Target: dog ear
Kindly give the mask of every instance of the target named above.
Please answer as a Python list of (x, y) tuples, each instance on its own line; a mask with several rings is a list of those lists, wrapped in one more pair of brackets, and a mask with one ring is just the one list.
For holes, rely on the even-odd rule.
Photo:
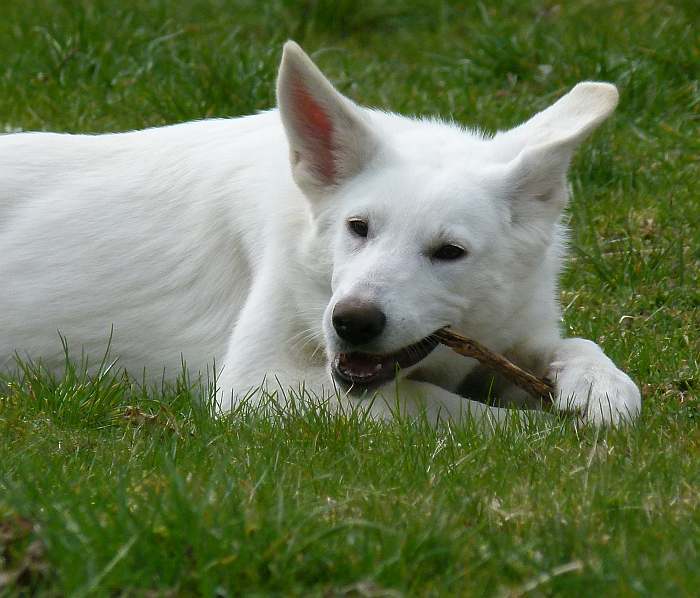
[(376, 144), (365, 115), (356, 105), (337, 91), (311, 60), (295, 42), (288, 41), (284, 47), (277, 83), (277, 102), (290, 147), (290, 157), (294, 178), (302, 189), (313, 195), (338, 185), (361, 170), (374, 154)]
[(496, 137), (494, 141), (505, 142), (521, 148), (517, 156), (508, 163), (506, 177), (512, 201), (513, 221), (530, 220), (538, 215), (549, 221), (554, 221), (565, 207), (568, 197), (566, 175), (573, 153), (579, 144), (613, 112), (618, 102), (618, 92), (613, 84), (595, 82), (584, 82), (577, 85), (558, 101), (523, 124)]

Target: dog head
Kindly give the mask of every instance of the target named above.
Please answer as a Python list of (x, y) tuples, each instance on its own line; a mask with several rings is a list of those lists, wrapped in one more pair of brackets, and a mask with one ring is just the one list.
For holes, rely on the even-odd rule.
[(289, 143), (293, 177), (311, 205), (318, 246), (330, 258), (332, 295), (323, 316), (323, 332), (329, 360), (337, 381), (363, 391), (391, 380), (399, 368), (404, 374), (426, 359), (437, 345), (432, 333), (448, 324), (498, 349), (507, 338), (521, 306), (542, 301), (552, 304), (562, 242), (559, 221), (567, 200), (566, 172), (575, 147), (615, 109), (618, 95), (614, 86), (603, 83), (582, 83), (551, 106), (515, 129), (488, 137), (446, 123), (413, 119), (361, 108), (339, 93), (295, 43), (286, 43), (278, 80), (278, 105)]

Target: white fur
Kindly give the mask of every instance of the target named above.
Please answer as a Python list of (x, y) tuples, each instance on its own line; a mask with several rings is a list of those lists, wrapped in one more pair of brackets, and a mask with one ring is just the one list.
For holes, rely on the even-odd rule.
[[(304, 387), (335, 402), (359, 403), (364, 399), (335, 392), (327, 361), (346, 348), (329, 321), (336, 301), (351, 296), (379, 302), (388, 317), (387, 327), (372, 349), (386, 353), (415, 342), (448, 324), (558, 381), (558, 406), (599, 424), (635, 419), (641, 406), (637, 387), (590, 341), (560, 338), (557, 279), (565, 243), (560, 217), (567, 200), (566, 171), (575, 146), (616, 108), (616, 88), (606, 83), (582, 83), (549, 108), (513, 130), (485, 137), (442, 122), (414, 119), (361, 108), (338, 93), (297, 45), (286, 44), (278, 82), (278, 110), (232, 120), (209, 120), (128, 133), (93, 136), (25, 133), (0, 136), (0, 367), (8, 367), (15, 352), (41, 359), (50, 367), (60, 368), (62, 356), (57, 330), (92, 356), (102, 355), (113, 324), (112, 349), (124, 367), (139, 378), (144, 368), (149, 381), (179, 373), (183, 356), (192, 372), (222, 365), (221, 398), (226, 409), (266, 380), (268, 388)], [(504, 411), (462, 398), (454, 392), (476, 364), (440, 347), (420, 363), (400, 373), (400, 407), (411, 413), (424, 406), (433, 418), (486, 413), (500, 418)], [(426, 252), (440, 241), (457, 242), (469, 251), (467, 258), (436, 264)], [(345, 219), (356, 216), (369, 218), (371, 231), (367, 240), (350, 236)], [(388, 416), (390, 408), (380, 399), (371, 407), (376, 415)], [(380, 395), (392, 402), (395, 390), (392, 383)]]

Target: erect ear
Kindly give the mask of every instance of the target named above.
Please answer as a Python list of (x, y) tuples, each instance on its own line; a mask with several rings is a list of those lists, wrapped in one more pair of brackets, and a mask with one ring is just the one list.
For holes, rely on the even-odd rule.
[(494, 141), (517, 146), (521, 150), (506, 166), (507, 172), (506, 179), (512, 199), (513, 221), (530, 221), (534, 218), (544, 218), (549, 221), (555, 220), (565, 206), (568, 198), (566, 175), (571, 158), (578, 145), (613, 112), (618, 102), (618, 93), (615, 85), (599, 82), (584, 82), (577, 85), (558, 101), (523, 124), (494, 138)]
[(290, 157), (294, 178), (302, 189), (313, 195), (338, 185), (359, 172), (374, 154), (377, 145), (365, 115), (356, 105), (337, 91), (310, 59), (296, 43), (288, 41), (284, 47), (277, 83), (277, 100), (282, 121), (285, 128), (290, 148)]

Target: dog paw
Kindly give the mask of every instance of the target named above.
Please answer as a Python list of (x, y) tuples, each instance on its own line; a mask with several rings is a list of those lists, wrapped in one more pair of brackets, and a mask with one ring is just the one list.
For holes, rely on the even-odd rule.
[(599, 355), (572, 356), (568, 355), (561, 359), (556, 358), (550, 365), (548, 376), (554, 382), (556, 393), (555, 406), (560, 410), (579, 414), (583, 421), (597, 425), (618, 425), (634, 421), (640, 413), (641, 405), (641, 396), (638, 387), (627, 375), (616, 367), (601, 351)]

